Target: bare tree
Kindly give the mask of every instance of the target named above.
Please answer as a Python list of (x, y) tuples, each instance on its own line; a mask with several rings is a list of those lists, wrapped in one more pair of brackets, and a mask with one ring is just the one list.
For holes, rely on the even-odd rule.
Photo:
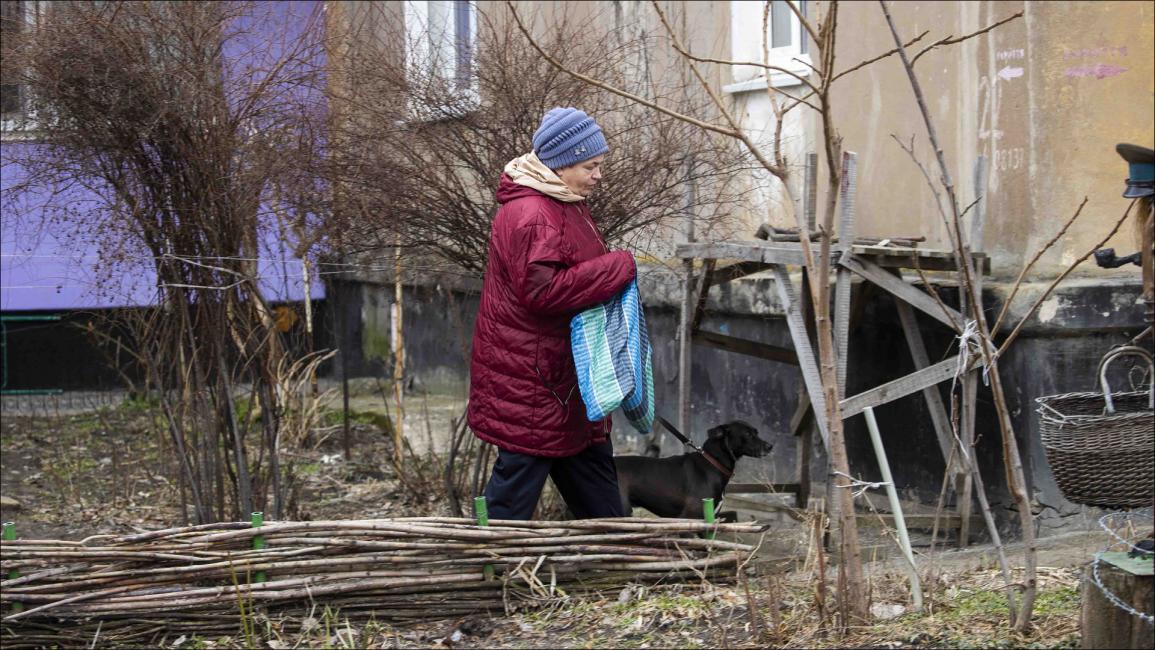
[[(314, 254), (320, 207), (300, 179), (313, 178), (321, 140), (317, 132), (319, 49), (317, 14), (300, 23), (269, 6), (240, 3), (48, 3), (35, 28), (25, 31), (7, 54), (28, 89), (44, 140), (5, 148), (4, 162), (21, 180), (6, 191), (5, 203), (30, 208), (20, 217), (72, 238), (77, 247), (96, 246), (106, 253), (99, 269), (104, 277), (149, 270), (156, 276), (156, 309), (131, 312), (135, 351), (161, 404), (178, 463), (182, 494), (187, 494), (199, 522), (235, 518), (266, 507), (274, 519), (285, 514), (288, 498), (287, 469), (279, 464), (291, 397), (283, 389), (301, 364), (294, 364), (262, 289), (259, 259), (267, 255), (263, 241), (281, 219), (293, 226), (290, 249), (303, 256)], [(248, 405), (235, 403), (240, 387), (252, 390)], [(297, 24), (297, 34), (262, 32)], [(274, 187), (298, 189), (273, 196)]]
[[(646, 252), (656, 229), (678, 227), (688, 218), (715, 225), (731, 217), (741, 191), (732, 181), (751, 163), (731, 141), (713, 136), (681, 121), (649, 112), (629, 101), (565, 75), (539, 56), (510, 21), (478, 9), (477, 43), (466, 71), (446, 75), (441, 67), (415, 55), (414, 40), (430, 40), (428, 31), (407, 35), (399, 18), (377, 3), (357, 7), (342, 26), (330, 25), (330, 38), (342, 42), (342, 53), (330, 89), (336, 147), (331, 168), (338, 198), (334, 229), (345, 252), (401, 247), (409, 267), (434, 263), (421, 255), (448, 262), (451, 269), (478, 277), (484, 271), (491, 219), (497, 208), (494, 191), (505, 164), (532, 149), (531, 137), (545, 112), (555, 105), (577, 106), (598, 119), (610, 144), (604, 189), (591, 198), (591, 211), (608, 240), (625, 241)], [(652, 38), (622, 42), (613, 32), (589, 28), (595, 22), (571, 23), (564, 15), (550, 28), (547, 43), (569, 65), (625, 84), (624, 70), (646, 58)], [(681, 84), (666, 86), (650, 81), (640, 91), (689, 111), (704, 108), (688, 102)], [(686, 183), (695, 184), (697, 192), (687, 199)]]

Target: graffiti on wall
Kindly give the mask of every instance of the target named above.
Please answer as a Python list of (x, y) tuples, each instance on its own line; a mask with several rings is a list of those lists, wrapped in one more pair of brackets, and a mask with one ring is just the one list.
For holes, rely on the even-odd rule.
[(1112, 62), (1103, 62), (1105, 58), (1127, 57), (1127, 46), (1102, 45), (1094, 47), (1071, 49), (1067, 49), (1062, 52), (1062, 59), (1066, 62), (1074, 63), (1089, 59), (1100, 59), (1097, 61), (1081, 63), (1069, 66), (1063, 71), (1067, 79), (1091, 78), (1099, 80), (1116, 76), (1127, 71), (1127, 68)]

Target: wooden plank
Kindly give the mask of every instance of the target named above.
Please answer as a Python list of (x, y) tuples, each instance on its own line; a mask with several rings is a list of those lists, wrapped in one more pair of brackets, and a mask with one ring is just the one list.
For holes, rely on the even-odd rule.
[(693, 292), (695, 285), (693, 269), (693, 260), (688, 259), (683, 262), (683, 293), (678, 334), (679, 346), (678, 401), (678, 426), (681, 431), (691, 431), (691, 412), (690, 407), (692, 362), (691, 353), (691, 345), (692, 332), (691, 323), (693, 316)]
[[(850, 303), (852, 287), (852, 275), (845, 265), (839, 265), (836, 272), (833, 330), (836, 356), (837, 394), (839, 399), (845, 398), (850, 322)], [(857, 172), (857, 155), (852, 152), (844, 152), (840, 198), (839, 251), (843, 260), (847, 257), (855, 236)]]
[(985, 250), (984, 241), (986, 197), (988, 189), (987, 184), (987, 160), (985, 156), (979, 155), (975, 163), (973, 185), (977, 203), (972, 213), (969, 242), (973, 257), (978, 260), (981, 255), (984, 259), (986, 256), (979, 252)]
[[(894, 528), (894, 515), (887, 513), (862, 513), (856, 515), (859, 527), (872, 527), (885, 526), (889, 528)], [(904, 520), (908, 528), (931, 530), (934, 525), (935, 514), (904, 514)], [(940, 530), (958, 529), (961, 524), (961, 517), (956, 514), (944, 514), (938, 516), (938, 526)]]
[(840, 262), (852, 271), (909, 304), (952, 328), (957, 332), (957, 327), (954, 323), (963, 324), (964, 320), (960, 313), (946, 305), (940, 306), (930, 295), (897, 278), (885, 269), (876, 265), (869, 261), (850, 256)]
[[(978, 372), (971, 372), (963, 381), (961, 436), (961, 444), (972, 459), (975, 442), (975, 427), (977, 408), (977, 392)], [(968, 518), (964, 520), (964, 525), (960, 532), (959, 544), (960, 548), (965, 548), (969, 541), (969, 516), (972, 511), (973, 490), (975, 486), (974, 473), (968, 471), (962, 476), (958, 505), (960, 515)], [(981, 300), (983, 283), (981, 275), (977, 274), (972, 275), (977, 292)]]
[(799, 244), (786, 244), (766, 242), (760, 241), (744, 241), (688, 243), (679, 244), (676, 248), (676, 255), (681, 258), (723, 259), (800, 266), (804, 262)]
[(808, 152), (806, 160), (805, 185), (805, 202), (804, 213), (809, 231), (814, 232), (816, 224), (817, 200), (817, 184), (818, 154), (815, 152)]
[(836, 350), (836, 368), (838, 384), (838, 398), (846, 397), (846, 378), (849, 350), (850, 321), (852, 317), (850, 311), (851, 297), (853, 286), (853, 275), (847, 267), (839, 266), (836, 273), (836, 281), (834, 301), (834, 334)]
[[(973, 184), (976, 201), (971, 217), (969, 245), (972, 251), (980, 251), (984, 249), (984, 234), (987, 199), (987, 158), (980, 155), (975, 162)], [(975, 418), (977, 406), (977, 373), (969, 373), (963, 380), (962, 406), (960, 429), (961, 444), (969, 458), (973, 453)], [(969, 544), (970, 518), (972, 511), (973, 491), (975, 485), (972, 472), (964, 471), (956, 481), (957, 507), (963, 523), (960, 529), (958, 542), (959, 548), (965, 548)], [(972, 275), (980, 302), (982, 298), (982, 273), (975, 272)], [(982, 267), (976, 253), (972, 253), (976, 267)], [(961, 301), (963, 314), (970, 315), (965, 306), (967, 302)], [(968, 466), (966, 459), (960, 458), (960, 466), (964, 468)]]
[(739, 262), (716, 269), (710, 274), (708, 280), (709, 286), (718, 286), (743, 277), (769, 269), (771, 264), (760, 262)]
[(693, 334), (693, 342), (732, 352), (797, 366), (799, 362), (796, 352), (790, 349), (702, 330), (695, 330)]
[[(919, 268), (926, 271), (954, 271), (958, 269), (951, 252), (932, 249), (897, 247), (886, 247), (860, 244), (852, 247), (851, 253), (857, 256), (868, 258), (881, 267), (914, 269)], [(990, 258), (982, 253), (972, 253), (976, 263), (981, 267), (983, 275), (990, 275)]]
[(953, 377), (957, 367), (957, 359), (951, 358), (843, 400), (841, 402), (843, 419), (857, 415), (866, 407), (875, 407), (922, 390)]
[[(977, 391), (978, 372), (971, 372), (963, 380), (963, 386), (961, 428), (961, 442), (968, 455), (973, 455), (974, 443), (974, 431)], [(972, 508), (974, 482), (972, 472), (963, 471), (956, 481), (957, 507), (960, 515), (964, 518), (958, 542), (959, 548), (964, 548), (968, 545), (970, 530), (969, 524)], [(967, 463), (960, 458), (959, 466), (965, 468)]]
[(721, 507), (730, 510), (736, 510), (762, 514), (776, 514), (782, 511), (796, 519), (799, 519), (791, 513), (795, 506), (778, 503), (770, 503), (759, 501), (759, 500), (724, 494)]
[(777, 483), (773, 484), (759, 483), (729, 483), (725, 489), (725, 494), (787, 494), (796, 495), (800, 490), (800, 485), (796, 483)]
[(799, 399), (796, 409), (790, 420), (790, 430), (795, 436), (800, 435), (811, 418), (813, 414), (811, 404), (804, 385), (800, 392)]
[(783, 266), (778, 265), (773, 268), (776, 278), (775, 285), (784, 308), (786, 320), (799, 362), (805, 385), (811, 401), (815, 408), (816, 418), (824, 447), (829, 452), (829, 439), (826, 420), (826, 407), (818, 367), (801, 314), (800, 308), (791, 279)]
[(807, 509), (809, 505), (809, 499), (812, 487), (811, 471), (810, 467), (813, 444), (813, 424), (807, 424), (797, 442), (798, 448), (796, 456), (798, 483), (800, 489), (796, 496), (796, 507), (800, 509)]
[[(928, 407), (939, 446), (945, 462), (950, 464), (954, 440), (949, 416), (937, 386), (929, 386), (922, 391)], [(916, 369), (920, 370), (930, 366), (929, 359), (921, 333), (918, 328), (916, 317), (912, 308), (900, 299), (896, 299), (895, 303), (910, 353)]]
[(711, 276), (716, 264), (716, 260), (710, 259), (705, 261), (705, 266), (698, 280), (696, 292), (696, 304), (691, 322), (691, 331), (695, 331), (699, 329), (702, 320), (710, 286), (710, 282)]

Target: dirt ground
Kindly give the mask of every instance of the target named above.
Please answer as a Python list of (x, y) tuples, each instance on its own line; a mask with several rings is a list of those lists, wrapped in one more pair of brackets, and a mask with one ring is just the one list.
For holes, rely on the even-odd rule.
[[(609, 592), (563, 597), (532, 610), (511, 612), (505, 616), (433, 621), (403, 628), (344, 623), (336, 611), (266, 626), (265, 647), (514, 647), (1076, 647), (1078, 642), (1079, 570), (1107, 541), (1093, 520), (1086, 532), (1042, 539), (1039, 557), (1041, 587), (1033, 633), (1019, 637), (1009, 629), (1001, 580), (991, 547), (918, 551), (927, 604), (924, 612), (912, 612), (908, 582), (895, 558), (869, 563), (873, 624), (838, 631), (830, 606), (835, 575), (827, 575), (827, 589), (819, 590), (815, 550), (808, 525), (784, 516), (776, 519), (765, 538), (750, 541), (762, 545), (747, 578), (738, 584), (693, 584), (625, 585)], [(0, 431), (0, 483), (4, 521), (15, 521), (21, 538), (79, 539), (97, 533), (129, 533), (182, 524), (166, 441), (142, 405), (126, 403), (113, 407), (36, 412), (5, 410)], [(301, 477), (301, 517), (308, 519), (374, 518), (450, 514), (444, 495), (437, 490), (441, 459), (430, 457), (444, 446), (451, 419), (460, 414), (460, 403), (450, 398), (410, 399), (405, 423), (425, 462), (411, 464), (424, 475), (426, 491), (400, 481), (390, 464), (391, 442), (378, 417), (358, 409), (374, 399), (367, 391), (353, 400), (352, 461), (342, 458), (340, 399), (324, 414), (318, 445), (294, 458)], [(235, 636), (223, 638), (167, 638), (170, 647), (245, 647), (245, 639)], [(1016, 564), (1022, 551), (1011, 545), (1007, 553)]]

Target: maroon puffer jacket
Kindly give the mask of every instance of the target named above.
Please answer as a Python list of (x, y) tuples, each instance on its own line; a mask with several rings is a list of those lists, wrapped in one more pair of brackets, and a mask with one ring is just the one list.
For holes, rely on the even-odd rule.
[(609, 252), (594, 224), (585, 201), (566, 203), (519, 184), (503, 174), (497, 192), (499, 207), (492, 228), (480, 307), (473, 338), (468, 422), (476, 436), (505, 450), (545, 457), (561, 457), (577, 454), (593, 443), (605, 441), (610, 428), (610, 418), (598, 423), (588, 422), (577, 382), (569, 336), (569, 321), (579, 311), (614, 297), (636, 274), (636, 265), (629, 251)]

